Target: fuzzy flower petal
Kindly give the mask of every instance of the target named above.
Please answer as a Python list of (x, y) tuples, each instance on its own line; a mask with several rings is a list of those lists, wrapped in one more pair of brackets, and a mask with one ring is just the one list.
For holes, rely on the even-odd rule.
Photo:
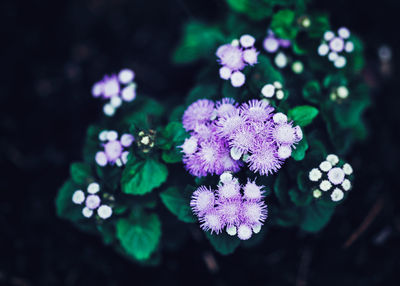
[(211, 100), (203, 99), (202, 100), (198, 100), (190, 105), (185, 111), (183, 115), (182, 122), (184, 127), (187, 131), (194, 130), (197, 125), (206, 123), (211, 120), (214, 112), (214, 104)]

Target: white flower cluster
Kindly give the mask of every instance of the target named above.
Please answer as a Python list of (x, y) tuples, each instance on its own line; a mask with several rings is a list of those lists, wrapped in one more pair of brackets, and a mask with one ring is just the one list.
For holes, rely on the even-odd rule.
[(272, 84), (265, 84), (261, 90), (263, 97), (270, 99), (274, 97), (275, 95), (276, 99), (281, 100), (283, 99), (285, 95), (283, 90), (282, 89), (283, 87), (281, 83), (277, 81), (276, 81)]
[(118, 141), (118, 132), (114, 130), (104, 130), (99, 133), (99, 139), (102, 143), (104, 150), (102, 151), (98, 151), (95, 156), (95, 160), (98, 165), (102, 167), (106, 166), (108, 164), (112, 165), (116, 164), (119, 168), (120, 167), (126, 164), (128, 159), (129, 151), (126, 150), (131, 146), (135, 139), (133, 135), (126, 133), (122, 134)]
[(326, 157), (326, 160), (320, 163), (319, 168), (313, 168), (309, 173), (309, 180), (313, 182), (318, 183), (318, 188), (314, 189), (313, 194), (314, 198), (318, 198), (322, 196), (322, 192), (327, 192), (333, 189), (330, 195), (332, 201), (339, 201), (343, 199), (344, 193), (351, 189), (351, 183), (348, 178), (353, 172), (351, 165), (347, 163), (339, 164), (339, 159), (337, 155), (331, 154)]
[(81, 190), (77, 190), (73, 193), (72, 200), (73, 204), (81, 205), (85, 202), (85, 207), (81, 210), (84, 217), (88, 218), (92, 217), (95, 210), (97, 210), (97, 215), (102, 219), (108, 219), (112, 214), (112, 209), (109, 205), (101, 204), (101, 197), (97, 195), (100, 190), (100, 185), (96, 182), (92, 182), (94, 183), (89, 184), (87, 188), (87, 193)]
[(350, 35), (350, 31), (344, 27), (338, 28), (338, 35), (331, 31), (326, 31), (324, 34), (323, 39), (318, 49), (318, 54), (321, 56), (328, 56), (329, 61), (332, 61), (336, 68), (344, 68), (347, 62), (346, 58), (343, 54), (353, 52), (354, 48), (354, 43), (349, 39)]
[(105, 115), (109, 116), (113, 116), (118, 108), (122, 105), (123, 101), (128, 102), (133, 101), (136, 97), (136, 83), (132, 81), (134, 80), (135, 74), (132, 70), (128, 69), (123, 69), (117, 74), (119, 75), (114, 74), (110, 76), (104, 76), (103, 80), (95, 83), (92, 88), (92, 93), (93, 97), (100, 97), (110, 101), (103, 106), (103, 111)]

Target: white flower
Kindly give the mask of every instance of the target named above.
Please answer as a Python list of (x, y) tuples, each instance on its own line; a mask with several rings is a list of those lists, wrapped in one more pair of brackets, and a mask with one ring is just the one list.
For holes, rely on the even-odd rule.
[(121, 96), (124, 101), (128, 102), (133, 101), (136, 97), (136, 84), (134, 83), (132, 83), (127, 86), (121, 91)]
[(77, 204), (81, 204), (83, 203), (85, 199), (85, 195), (83, 191), (81, 190), (76, 190), (73, 194), (72, 199), (73, 203)]
[(326, 31), (324, 34), (324, 39), (327, 41), (329, 41), (334, 38), (334, 33), (331, 31)]
[(314, 198), (318, 198), (321, 197), (322, 193), (319, 189), (315, 189), (313, 192), (313, 196)]
[(90, 195), (86, 198), (86, 202), (85, 203), (87, 208), (92, 209), (96, 209), (100, 204), (100, 197), (96, 195)]
[(342, 27), (338, 29), (338, 33), (341, 38), (346, 39), (350, 37), (350, 32), (346, 27)]
[(287, 145), (283, 145), (278, 148), (278, 157), (282, 159), (286, 159), (290, 157), (292, 152), (291, 147)]
[(336, 165), (339, 161), (339, 159), (337, 155), (333, 154), (329, 154), (326, 158), (327, 161), (331, 163), (332, 166)]
[(275, 63), (279, 68), (283, 68), (286, 67), (287, 63), (287, 58), (285, 54), (281, 52), (280, 52), (276, 55), (275, 59)]
[(312, 181), (317, 182), (322, 176), (322, 174), (320, 170), (316, 168), (313, 168), (309, 173), (309, 177), (310, 181)]
[(348, 41), (347, 43), (346, 41), (345, 47), (345, 51), (349, 53), (350, 53), (354, 50), (354, 46), (353, 42)]
[(88, 193), (93, 194), (94, 194), (100, 191), (100, 185), (96, 182), (92, 182), (94, 183), (90, 183), (87, 188)]
[(248, 48), (253, 46), (255, 42), (255, 38), (252, 36), (247, 34), (240, 36), (240, 43), (242, 47), (247, 48)]
[(226, 227), (226, 232), (231, 236), (235, 236), (237, 234), (237, 230), (235, 226), (231, 225), (233, 226), (230, 226)]
[(329, 46), (326, 44), (325, 43), (321, 44), (318, 48), (318, 54), (321, 56), (326, 56), (329, 52)]
[(332, 202), (333, 201), (339, 201), (343, 199), (344, 195), (343, 191), (338, 188), (335, 188), (331, 195)]
[(98, 137), (100, 141), (106, 141), (107, 139), (107, 135), (108, 131), (106, 130), (104, 130), (100, 132)]
[(275, 113), (273, 117), (273, 121), (278, 124), (282, 124), (287, 122), (287, 116), (285, 114), (281, 113)]
[(320, 163), (319, 167), (322, 171), (327, 172), (332, 168), (332, 164), (328, 161), (324, 161)]
[(97, 213), (99, 217), (103, 219), (107, 219), (107, 218), (111, 217), (112, 213), (112, 208), (106, 205), (102, 205), (97, 209)]
[(335, 185), (338, 185), (342, 183), (345, 177), (345, 173), (344, 172), (341, 168), (335, 167), (336, 168), (332, 168), (328, 173), (328, 177), (330, 182)]
[(233, 73), (232, 74), (230, 78), (232, 86), (237, 87), (238, 87), (242, 86), (245, 82), (245, 76), (242, 72), (238, 71), (237, 71)]
[(241, 157), (243, 153), (238, 149), (238, 148), (235, 147), (231, 148), (230, 153), (230, 154), (232, 158), (232, 159), (237, 160), (239, 160)]
[(258, 234), (261, 230), (262, 225), (260, 224), (258, 224), (254, 226), (253, 225), (252, 229), (255, 234)]
[(225, 172), (221, 174), (220, 177), (220, 182), (225, 184), (226, 183), (231, 182), (233, 178), (232, 174), (229, 172)]
[(346, 163), (342, 166), (342, 168), (343, 170), (346, 175), (351, 175), (353, 172), (353, 170), (350, 164)]
[(115, 108), (117, 108), (121, 106), (122, 102), (121, 98), (117, 95), (113, 96), (112, 95), (110, 102), (111, 105)]
[(284, 92), (282, 90), (278, 90), (276, 93), (276, 97), (278, 100), (282, 100), (284, 97)]
[(274, 85), (270, 84), (265, 84), (261, 91), (261, 92), (265, 97), (269, 98), (273, 97), (273, 96), (275, 93), (275, 89)]
[(343, 99), (348, 97), (349, 93), (349, 89), (348, 91), (347, 87), (343, 86), (341, 86), (337, 88), (337, 94), (340, 98), (344, 98)]
[(345, 57), (341, 56), (338, 56), (334, 61), (334, 63), (335, 67), (339, 68), (343, 68), (346, 64), (346, 62), (347, 62)]
[(238, 229), (238, 237), (242, 240), (248, 240), (252, 235), (252, 230), (249, 226), (245, 224), (241, 224)]
[(222, 79), (227, 80), (231, 77), (232, 72), (228, 67), (224, 66), (219, 69), (219, 74)]
[(112, 141), (116, 140), (118, 137), (118, 133), (114, 130), (110, 130), (109, 132), (108, 130), (107, 136), (107, 140)]
[(103, 108), (103, 111), (105, 115), (109, 116), (113, 116), (115, 113), (115, 108), (110, 104), (105, 104)]
[(346, 191), (350, 190), (351, 186), (351, 182), (347, 179), (345, 179), (342, 184), (343, 185), (341, 185), (344, 190)]
[(86, 207), (82, 209), (82, 212), (83, 216), (87, 217), (85, 218), (90, 218), (92, 216), (93, 212), (92, 210)]
[(134, 72), (132, 70), (128, 69), (124, 69), (119, 72), (118, 77), (119, 81), (124, 84), (127, 84), (133, 80), (134, 76)]
[(327, 180), (323, 180), (320, 184), (319, 188), (323, 191), (328, 191), (332, 186), (332, 184)]

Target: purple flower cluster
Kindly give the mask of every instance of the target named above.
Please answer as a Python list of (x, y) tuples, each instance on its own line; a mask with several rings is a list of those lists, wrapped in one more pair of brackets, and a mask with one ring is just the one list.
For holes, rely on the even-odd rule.
[(193, 175), (199, 177), (215, 174), (219, 175), (226, 171), (238, 172), (245, 162), (251, 171), (264, 175), (276, 172), (287, 158), (291, 156), (292, 147), (303, 138), (302, 132), (299, 126), (293, 127), (292, 122), (288, 122), (286, 115), (282, 113), (273, 113), (274, 109), (266, 101), (253, 99), (239, 106), (232, 98), (224, 98), (216, 103), (206, 99), (199, 100), (190, 105), (185, 111), (182, 119), (184, 128), (192, 135), (185, 140), (184, 144), (179, 146), (184, 154), (183, 161), (187, 170)]
[(226, 172), (221, 175), (219, 184), (216, 191), (201, 185), (193, 194), (190, 205), (194, 213), (198, 218), (201, 223), (201, 227), (205, 231), (209, 230), (218, 234), (225, 228), (226, 232), (232, 236), (236, 235), (242, 240), (247, 240), (252, 236), (253, 232), (258, 233), (261, 229), (263, 223), (267, 217), (267, 207), (263, 201), (263, 186), (259, 186), (253, 181), (248, 180), (247, 184), (243, 186), (240, 185), (237, 179), (233, 177), (230, 173)]
[(128, 102), (133, 101), (136, 97), (136, 85), (133, 81), (135, 75), (133, 71), (129, 69), (123, 69), (117, 74), (119, 75), (113, 74), (111, 76), (105, 75), (103, 80), (95, 83), (92, 88), (92, 93), (93, 97), (100, 97), (105, 99), (110, 101), (103, 106), (103, 112), (108, 116), (113, 116), (116, 110), (116, 109), (120, 107), (123, 101)]
[(245, 75), (241, 72), (247, 64), (248, 65), (252, 66), (257, 63), (258, 53), (255, 47), (254, 48), (255, 38), (250, 35), (245, 34), (240, 37), (240, 40), (233, 40), (232, 43), (223, 45), (218, 48), (216, 54), (219, 59), (217, 60), (222, 66), (219, 71), (221, 79), (227, 80), (230, 79), (232, 86), (237, 87), (242, 86), (245, 82)]
[(350, 39), (349, 41), (350, 36), (350, 32), (347, 28), (343, 27), (338, 29), (338, 35), (331, 31), (325, 31), (323, 39), (318, 49), (318, 54), (321, 56), (328, 56), (328, 59), (333, 62), (334, 66), (337, 68), (341, 68), (345, 67), (347, 60), (343, 53), (349, 53), (353, 52), (354, 48), (354, 44)]
[(98, 151), (95, 156), (95, 160), (98, 165), (103, 167), (108, 164), (112, 165), (116, 164), (119, 167), (126, 164), (129, 152), (124, 149), (131, 146), (134, 141), (133, 135), (129, 134), (122, 134), (121, 138), (118, 141), (118, 133), (113, 130), (105, 130), (99, 133), (99, 140), (103, 142), (102, 145), (104, 147), (104, 151)]
[(112, 209), (109, 205), (101, 204), (101, 199), (98, 193), (100, 190), (100, 186), (97, 182), (93, 182), (88, 185), (87, 190), (87, 194), (81, 190), (77, 190), (73, 193), (72, 200), (73, 203), (79, 205), (85, 203), (85, 206), (82, 210), (82, 214), (87, 218), (92, 217), (94, 210), (97, 210), (97, 214), (100, 218), (104, 219), (108, 219), (112, 214)]
[(264, 39), (263, 44), (264, 49), (269, 53), (273, 53), (277, 52), (280, 47), (284, 48), (288, 48), (291, 45), (290, 40), (284, 39), (276, 38), (272, 30), (268, 30), (268, 34), (266, 38)]

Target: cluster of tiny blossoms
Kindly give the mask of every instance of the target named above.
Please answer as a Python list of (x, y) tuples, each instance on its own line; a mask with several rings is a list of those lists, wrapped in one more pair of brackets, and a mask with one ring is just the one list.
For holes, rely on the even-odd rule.
[(268, 84), (264, 85), (262, 89), (261, 88), (261, 93), (263, 97), (267, 98), (267, 100), (272, 99), (275, 95), (275, 97), (277, 100), (281, 100), (283, 99), (285, 95), (283, 90), (282, 89), (283, 87), (281, 83), (277, 81), (276, 81), (272, 84)]
[[(230, 173), (226, 172), (220, 176), (220, 182), (216, 191), (201, 185), (193, 194), (190, 205), (194, 213), (198, 218), (204, 231), (210, 230), (212, 235), (214, 231), (217, 235), (225, 228), (226, 232), (232, 236), (236, 235), (242, 240), (246, 240), (250, 238), (253, 233), (259, 233), (262, 225), (267, 217), (267, 207), (263, 201), (263, 186), (259, 186), (253, 181), (248, 180), (247, 184), (243, 186), (240, 185), (237, 179), (233, 177)], [(243, 188), (243, 193), (240, 192)]]
[(271, 30), (268, 30), (268, 33), (266, 38), (264, 39), (263, 44), (264, 49), (269, 53), (273, 53), (277, 52), (279, 48), (287, 48), (291, 46), (290, 40), (284, 39), (276, 38), (274, 34)]
[(346, 163), (341, 163), (337, 155), (331, 154), (326, 157), (326, 160), (320, 163), (319, 168), (313, 168), (309, 173), (309, 180), (318, 184), (318, 187), (313, 191), (313, 195), (316, 199), (322, 196), (322, 192), (327, 192), (333, 189), (330, 195), (332, 201), (341, 201), (344, 197), (344, 193), (351, 189), (351, 182), (348, 177), (354, 172), (350, 164)]
[(254, 46), (255, 40), (253, 36), (245, 34), (247, 35), (241, 35), (240, 40), (235, 39), (231, 43), (220, 46), (217, 50), (216, 54), (219, 59), (217, 60), (222, 66), (219, 71), (221, 79), (228, 80), (230, 79), (232, 86), (237, 87), (242, 86), (245, 82), (245, 75), (241, 71), (248, 65), (252, 66), (257, 63), (258, 53)]
[(72, 200), (74, 204), (81, 205), (85, 202), (85, 206), (82, 210), (83, 217), (89, 218), (93, 216), (94, 210), (97, 210), (97, 214), (100, 218), (104, 219), (108, 219), (112, 214), (112, 209), (109, 205), (101, 204), (101, 198), (97, 194), (100, 190), (100, 185), (96, 182), (92, 182), (94, 183), (89, 184), (87, 188), (87, 193), (81, 190), (77, 190), (73, 193)]
[(215, 174), (219, 175), (226, 171), (238, 172), (245, 162), (251, 171), (257, 172), (261, 175), (267, 175), (277, 171), (286, 159), (291, 156), (293, 146), (303, 138), (302, 130), (299, 126), (293, 127), (292, 122), (288, 122), (287, 116), (282, 113), (273, 113), (274, 109), (266, 101), (253, 99), (239, 106), (232, 98), (224, 98), (215, 104), (210, 100), (204, 99), (196, 101), (187, 108), (182, 119), (184, 128), (192, 135), (185, 140), (184, 144), (179, 146), (184, 154), (183, 161), (187, 170), (193, 175), (199, 177)]
[(113, 74), (111, 76), (105, 75), (103, 80), (95, 83), (92, 88), (92, 93), (93, 97), (100, 97), (110, 101), (104, 105), (103, 110), (104, 114), (108, 116), (113, 116), (117, 108), (121, 106), (123, 101), (128, 102), (133, 101), (136, 97), (136, 85), (133, 81), (135, 75), (133, 71), (129, 69), (123, 69), (117, 74), (119, 75)]
[(105, 130), (99, 133), (99, 139), (102, 143), (104, 150), (102, 151), (98, 151), (95, 156), (95, 160), (98, 165), (102, 167), (106, 166), (108, 164), (113, 165), (115, 164), (119, 167), (126, 164), (129, 152), (125, 150), (127, 148), (131, 146), (134, 141), (133, 135), (129, 134), (122, 134), (121, 138), (118, 141), (118, 133), (113, 130)]
[(353, 52), (354, 48), (354, 43), (349, 40), (350, 32), (347, 28), (343, 27), (338, 29), (338, 36), (336, 36), (334, 32), (330, 31), (326, 31), (324, 34), (323, 39), (318, 49), (318, 54), (321, 56), (328, 56), (328, 59), (333, 62), (335, 67), (342, 68), (346, 66), (347, 60), (343, 53), (349, 53)]

